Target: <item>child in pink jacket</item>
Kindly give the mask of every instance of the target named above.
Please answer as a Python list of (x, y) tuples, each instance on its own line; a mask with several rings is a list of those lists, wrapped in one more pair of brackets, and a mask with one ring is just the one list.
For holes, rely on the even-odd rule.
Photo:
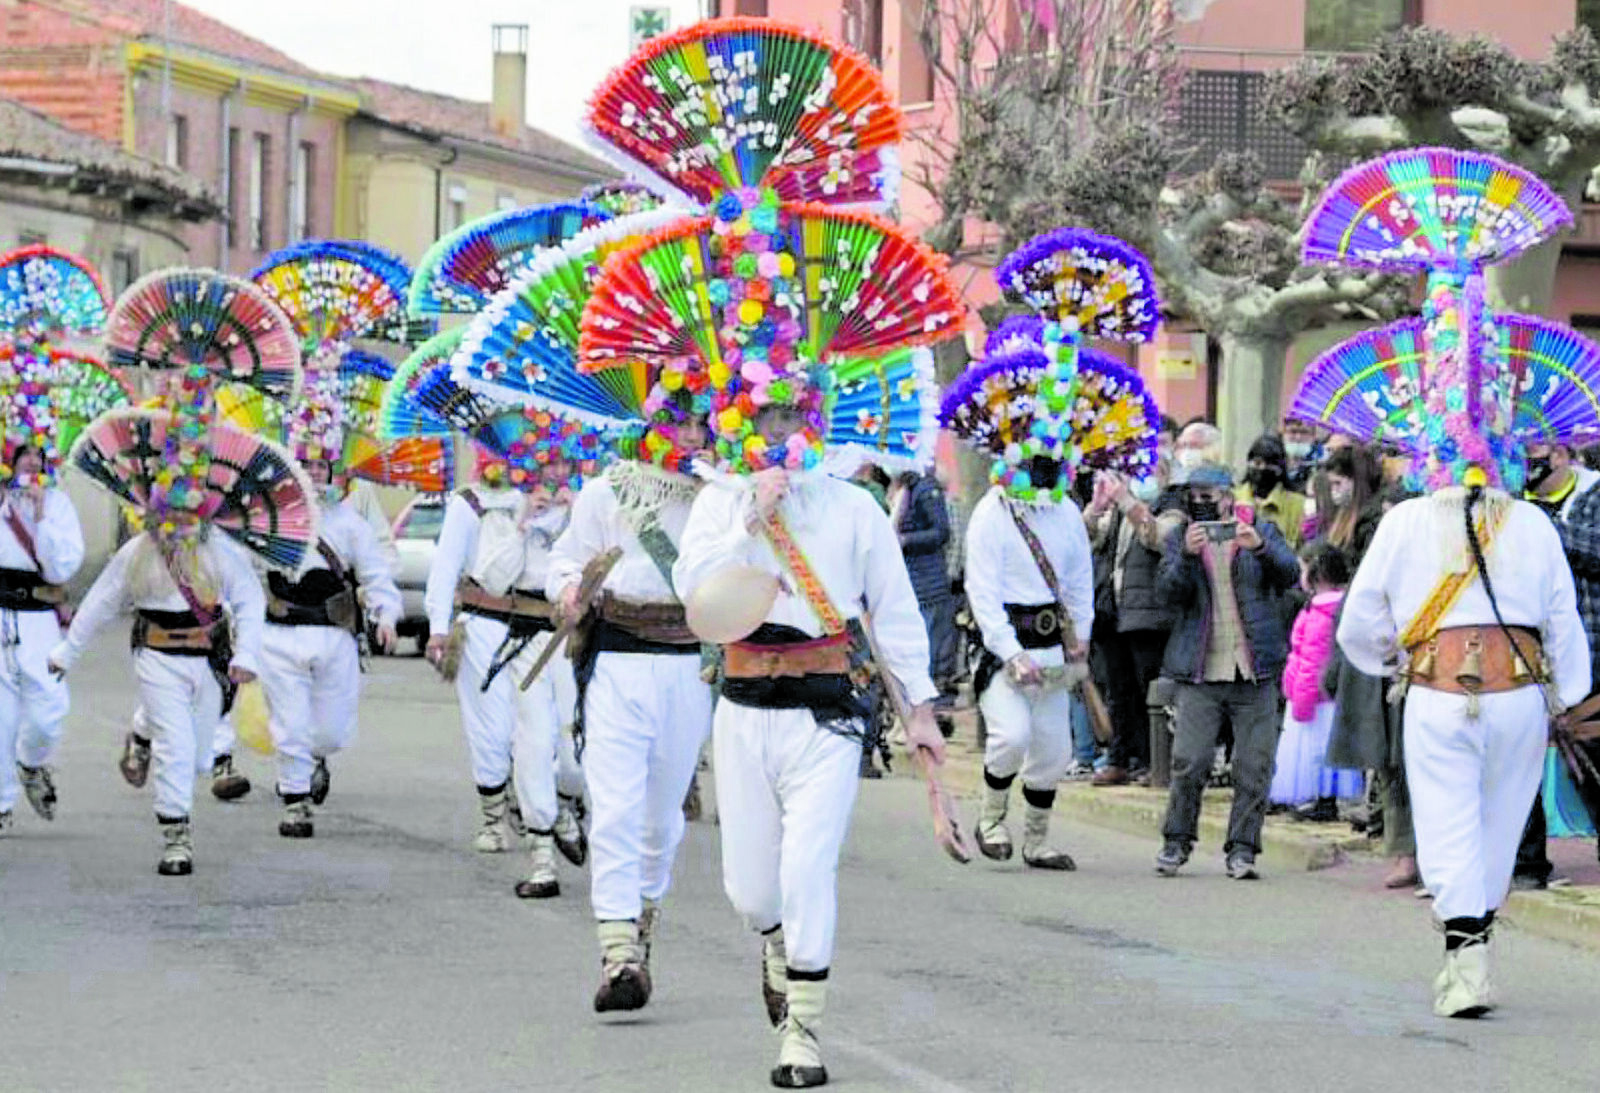
[(1291, 646), (1281, 683), (1288, 704), (1268, 798), (1272, 803), (1287, 806), (1308, 805), (1295, 813), (1296, 818), (1327, 822), (1338, 820), (1337, 798), (1359, 796), (1363, 790), (1362, 772), (1330, 768), (1324, 764), (1334, 713), (1334, 701), (1321, 690), (1322, 671), (1333, 654), (1337, 620), (1350, 573), (1349, 560), (1340, 548), (1324, 540), (1309, 544), (1301, 551), (1302, 585), (1312, 599), (1295, 619), (1291, 634)]

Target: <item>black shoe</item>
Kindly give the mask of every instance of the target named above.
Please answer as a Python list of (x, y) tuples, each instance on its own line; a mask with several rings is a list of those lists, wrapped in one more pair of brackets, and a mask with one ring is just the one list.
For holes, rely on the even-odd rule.
[(1165, 877), (1174, 877), (1190, 857), (1190, 847), (1182, 840), (1168, 839), (1156, 857), (1155, 870), (1158, 875)]
[(285, 813), (278, 826), (280, 837), (298, 839), (308, 839), (314, 837), (314, 827), (311, 808), (304, 798), (286, 803)]
[(814, 1088), (828, 1084), (828, 1074), (825, 1067), (782, 1065), (774, 1068), (771, 1074), (771, 1085), (780, 1088)]
[(1537, 891), (1546, 890), (1549, 886), (1547, 878), (1531, 874), (1514, 874), (1511, 883), (1511, 888), (1516, 891)]
[(517, 882), (514, 887), (515, 896), (522, 899), (542, 899), (558, 897), (560, 893), (559, 881), (536, 882), (525, 879)]
[(248, 794), (252, 788), (248, 777), (235, 770), (231, 754), (224, 754), (215, 758), (213, 767), (211, 792), (218, 800), (231, 801), (241, 798)]
[(317, 758), (310, 780), (310, 798), (313, 804), (319, 806), (323, 804), (327, 798), (331, 785), (331, 775), (325, 758)]
[(884, 773), (876, 767), (871, 753), (864, 750), (861, 758), (859, 770), (859, 777), (865, 779), (881, 779)]
[(1339, 817), (1337, 804), (1335, 800), (1328, 798), (1320, 798), (1310, 804), (1294, 810), (1291, 814), (1291, 818), (1300, 822), (1331, 823), (1338, 821)]
[(651, 992), (651, 982), (648, 971), (637, 965), (625, 965), (612, 974), (607, 975), (594, 997), (594, 1008), (597, 1013), (638, 1010), (647, 1005)]

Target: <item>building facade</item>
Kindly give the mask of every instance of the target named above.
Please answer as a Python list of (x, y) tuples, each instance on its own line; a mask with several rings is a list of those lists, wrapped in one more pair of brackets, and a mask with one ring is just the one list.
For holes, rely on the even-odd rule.
[(302, 238), (332, 234), (337, 216), (345, 124), (361, 103), (356, 89), (313, 72), (287, 56), (181, 4), (150, 0), (14, 0), (0, 16), (0, 91), (78, 131), (96, 136), (201, 180), (217, 194), (223, 216), (182, 227), (188, 261), (246, 274), (270, 251)]

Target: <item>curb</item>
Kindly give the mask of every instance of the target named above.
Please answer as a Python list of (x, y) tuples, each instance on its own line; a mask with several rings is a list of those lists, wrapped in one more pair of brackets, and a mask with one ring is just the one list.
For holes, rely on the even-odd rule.
[(1518, 931), (1594, 951), (1600, 951), (1600, 890), (1593, 887), (1551, 888), (1537, 892), (1512, 892), (1504, 909), (1504, 922)]

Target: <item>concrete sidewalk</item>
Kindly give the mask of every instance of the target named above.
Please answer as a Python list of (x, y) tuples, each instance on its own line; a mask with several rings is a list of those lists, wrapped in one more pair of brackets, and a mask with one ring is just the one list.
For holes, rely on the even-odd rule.
[[(1502, 919), (1516, 929), (1600, 952), (1600, 863), (1590, 840), (1551, 840), (1549, 852), (1558, 875), (1571, 882), (1539, 892), (1512, 892)], [(1060, 784), (1055, 811), (1064, 819), (1149, 838), (1152, 861), (1159, 848), (1167, 791), (1134, 786), (1096, 788), (1083, 781)], [(1284, 870), (1323, 870), (1348, 861), (1372, 861), (1380, 848), (1346, 823), (1312, 824), (1269, 815), (1262, 830), (1263, 862)], [(957, 736), (949, 743), (945, 782), (955, 796), (975, 803), (982, 789), (982, 755), (973, 745), (972, 721), (958, 717)], [(1200, 846), (1220, 849), (1226, 837), (1231, 790), (1207, 790), (1199, 824)], [(962, 808), (968, 823), (977, 815), (974, 804)], [(897, 763), (897, 773), (909, 765)]]

